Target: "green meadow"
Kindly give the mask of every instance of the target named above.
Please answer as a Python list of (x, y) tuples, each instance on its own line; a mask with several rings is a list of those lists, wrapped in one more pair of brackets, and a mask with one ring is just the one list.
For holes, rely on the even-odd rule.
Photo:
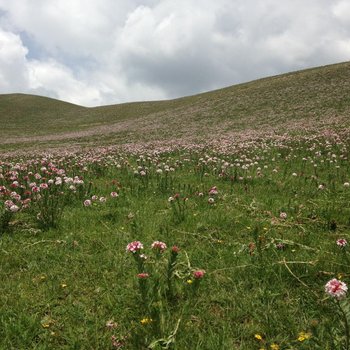
[[(350, 306), (346, 293), (350, 275), (350, 167), (349, 88), (346, 78), (349, 62), (266, 79), (177, 100), (98, 107), (90, 109), (40, 97), (20, 95), (0, 95), (2, 152), (0, 164), (0, 349), (211, 349), (274, 350), (349, 349)], [(331, 279), (336, 279), (336, 286), (324, 288)]]

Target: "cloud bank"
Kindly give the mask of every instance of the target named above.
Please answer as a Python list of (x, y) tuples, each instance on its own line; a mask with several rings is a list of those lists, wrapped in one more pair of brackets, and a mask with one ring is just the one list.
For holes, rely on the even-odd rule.
[(220, 0), (212, 1), (176, 0), (89, 0), (0, 0), (0, 93), (23, 92), (49, 96), (85, 106), (92, 106), (140, 100), (148, 100), (172, 98), (193, 94), (262, 77), (305, 68), (350, 60), (350, 3), (346, 0), (333, 1), (325, 0), (263, 0)]

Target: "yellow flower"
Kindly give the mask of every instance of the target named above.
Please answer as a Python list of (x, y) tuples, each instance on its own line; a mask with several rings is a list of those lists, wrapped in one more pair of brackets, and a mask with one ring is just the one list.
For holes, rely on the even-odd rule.
[(140, 322), (142, 325), (146, 325), (151, 323), (153, 320), (150, 318), (143, 318)]
[(270, 347), (271, 349), (272, 350), (279, 350), (280, 349), (279, 345), (278, 345), (274, 343), (273, 344), (272, 343)]
[(48, 328), (52, 326), (55, 322), (50, 316), (46, 315), (41, 321), (41, 326), (44, 328)]
[(255, 339), (262, 341), (261, 340), (263, 339), (261, 335), (260, 334), (256, 334), (254, 335)]
[(311, 333), (307, 332), (309, 333), (304, 332), (300, 332), (297, 339), (300, 342), (302, 342), (310, 338), (311, 337)]
[(189, 278), (186, 282), (188, 283), (186, 284), (192, 284), (194, 282), (190, 279)]
[(67, 286), (67, 284), (63, 283), (61, 284), (61, 288), (66, 288)]

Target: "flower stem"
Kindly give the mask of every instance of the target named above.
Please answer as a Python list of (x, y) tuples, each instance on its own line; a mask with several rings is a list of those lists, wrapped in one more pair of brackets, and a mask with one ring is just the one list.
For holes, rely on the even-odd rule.
[(346, 341), (345, 350), (349, 350), (350, 332), (349, 325), (348, 321), (347, 316), (341, 305), (339, 301), (337, 301), (337, 303), (342, 314), (344, 319), (345, 333)]

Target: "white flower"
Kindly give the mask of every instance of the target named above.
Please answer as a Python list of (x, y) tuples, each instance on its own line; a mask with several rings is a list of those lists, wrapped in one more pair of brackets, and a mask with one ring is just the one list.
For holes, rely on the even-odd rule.
[(91, 206), (92, 203), (91, 200), (88, 199), (84, 201), (84, 206), (86, 207)]
[(12, 205), (9, 209), (10, 211), (14, 213), (19, 211), (20, 208), (16, 205)]

